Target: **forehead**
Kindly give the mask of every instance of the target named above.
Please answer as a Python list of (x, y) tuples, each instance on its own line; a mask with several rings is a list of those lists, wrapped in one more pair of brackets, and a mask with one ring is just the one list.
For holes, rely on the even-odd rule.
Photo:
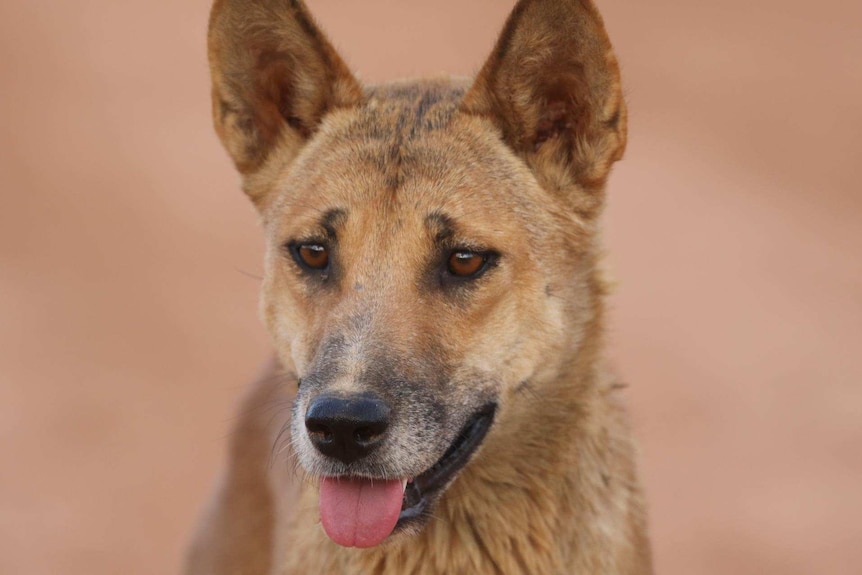
[(425, 224), (439, 224), (447, 218), (477, 220), (484, 210), (492, 210), (496, 215), (494, 225), (500, 226), (536, 199), (530, 197), (537, 186), (531, 174), (485, 123), (459, 113), (458, 106), (465, 87), (450, 81), (425, 82), (369, 88), (365, 105), (355, 109), (337, 112), (327, 119), (319, 133), (290, 167), (281, 186), (280, 200), (273, 206), (278, 219), (295, 223), (336, 210), (352, 214), (371, 211), (377, 216), (392, 215)]

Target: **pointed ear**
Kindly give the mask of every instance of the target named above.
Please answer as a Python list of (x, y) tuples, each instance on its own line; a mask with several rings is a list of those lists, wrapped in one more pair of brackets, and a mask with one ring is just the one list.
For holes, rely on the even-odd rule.
[(464, 111), (488, 117), (499, 128), (506, 143), (525, 160), (545, 187), (560, 190), (573, 200), (577, 210), (588, 216), (601, 209), (604, 185), (613, 162), (622, 157), (626, 140), (626, 110), (622, 95), (618, 65), (598, 11), (590, 0), (520, 0), (510, 16), (491, 56), (485, 64), (462, 104)]
[(316, 26), (301, 0), (216, 0), (211, 13), (208, 37), (208, 46), (212, 83), (213, 114), (216, 131), (240, 172), (246, 177), (258, 170), (278, 142), (295, 152), (315, 131), (324, 115), (334, 108), (351, 106), (362, 98), (362, 89), (333, 48)]

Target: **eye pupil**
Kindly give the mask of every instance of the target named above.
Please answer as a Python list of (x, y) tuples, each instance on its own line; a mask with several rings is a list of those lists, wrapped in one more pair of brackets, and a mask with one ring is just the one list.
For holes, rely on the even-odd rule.
[(303, 263), (310, 268), (315, 269), (324, 269), (328, 264), (328, 251), (325, 246), (317, 244), (305, 244), (298, 247), (298, 254)]
[(486, 257), (477, 253), (466, 251), (459, 251), (452, 253), (448, 261), (448, 270), (452, 275), (460, 277), (469, 277), (479, 272), (482, 268), (486, 261)]

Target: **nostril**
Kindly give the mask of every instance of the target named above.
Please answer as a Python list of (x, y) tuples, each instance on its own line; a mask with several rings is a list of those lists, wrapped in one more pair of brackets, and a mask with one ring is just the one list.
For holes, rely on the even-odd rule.
[(332, 440), (333, 435), (331, 431), (327, 427), (318, 425), (307, 425), (307, 430), (315, 439), (319, 439), (327, 442)]
[(333, 431), (329, 424), (325, 420), (321, 420), (313, 417), (307, 417), (305, 424), (308, 432), (313, 441), (317, 442), (330, 443), (333, 439)]
[(356, 429), (354, 433), (354, 439), (357, 443), (364, 444), (369, 444), (381, 440), (387, 426), (381, 425), (376, 426), (367, 426)]

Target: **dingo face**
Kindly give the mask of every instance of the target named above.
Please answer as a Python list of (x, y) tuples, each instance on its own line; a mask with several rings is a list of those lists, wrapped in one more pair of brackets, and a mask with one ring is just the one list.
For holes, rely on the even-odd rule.
[(377, 546), (393, 532), (420, 529), (438, 500), (496, 428), (524, 416), (518, 394), (528, 387), (538, 391), (572, 367), (573, 351), (581, 347), (602, 292), (596, 275), (596, 221), (610, 164), (621, 156), (625, 141), (625, 110), (620, 94), (617, 68), (598, 14), (589, 3), (523, 0), (515, 9), (490, 60), (473, 84), (444, 80), (360, 88), (298, 2), (216, 0), (211, 21), (210, 41), (216, 130), (244, 176), (245, 189), (260, 211), (268, 240), (261, 309), (282, 362), (297, 372), (300, 383), (293, 410), (290, 442), (303, 469), (320, 480), (320, 518), (330, 538), (345, 546)]
[[(263, 296), (266, 320), (280, 350), (287, 352), (302, 381), (293, 414), (293, 442), (303, 467), (321, 477), (359, 476), (375, 479), (417, 479), (408, 491), (424, 509), (443, 490), (458, 468), (454, 467), (434, 484), (423, 484), (427, 472), (455, 445), (475, 446), (500, 405), (508, 401), (514, 388), (541, 372), (559, 368), (546, 350), (578, 334), (577, 326), (565, 325), (561, 298), (547, 295), (578, 290), (558, 285), (561, 277), (576, 282), (586, 229), (544, 189), (484, 121), (457, 112), (460, 90), (441, 86), (370, 90), (366, 105), (342, 112), (323, 124), (313, 143), (303, 150), (275, 186), (281, 191), (264, 214), (269, 245)], [(331, 456), (316, 448), (305, 419), (311, 405), (321, 397), (365, 395), (377, 396), (388, 408), (388, 424), (377, 446), (357, 458)], [(424, 518), (418, 509), (402, 518), (401, 525)], [(470, 424), (480, 425), (471, 437)]]

